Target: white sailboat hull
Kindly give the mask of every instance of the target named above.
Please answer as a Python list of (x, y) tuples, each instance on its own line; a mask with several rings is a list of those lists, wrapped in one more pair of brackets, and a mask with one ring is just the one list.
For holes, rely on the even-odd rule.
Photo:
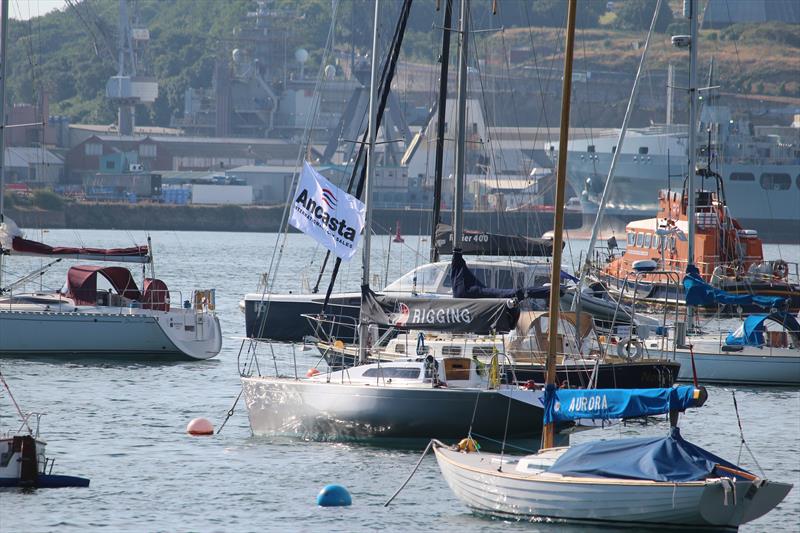
[[(796, 386), (800, 385), (800, 348), (777, 348), (744, 346), (741, 351), (722, 351), (719, 342), (715, 339), (706, 341), (693, 339), (694, 365), (699, 383), (707, 383), (753, 385)], [(687, 348), (679, 348), (674, 351), (674, 359), (681, 364), (677, 381), (693, 381), (692, 355)], [(672, 359), (673, 355), (672, 351), (666, 350), (659, 353), (664, 357)]]
[(503, 472), (498, 471), (499, 457), (492, 454), (466, 454), (436, 445), (434, 449), (441, 472), (453, 492), (463, 503), (476, 512), (533, 521), (576, 521), (648, 526), (679, 526), (721, 528), (735, 528), (770, 511), (787, 495), (792, 485), (766, 481), (759, 489), (751, 481), (735, 481), (736, 490), (728, 493), (728, 502), (725, 506), (725, 490), (720, 480), (678, 483), (565, 477), (556, 474), (538, 473), (529, 474), (515, 472), (513, 464), (503, 466)]
[(208, 359), (218, 354), (221, 348), (222, 337), (218, 318), (212, 313), (196, 313), (192, 310), (167, 311), (121, 310), (117, 313), (83, 311), (73, 312), (54, 311), (50, 312), (0, 309), (0, 356), (16, 356), (27, 357), (36, 356), (67, 357), (84, 356), (123, 357)]

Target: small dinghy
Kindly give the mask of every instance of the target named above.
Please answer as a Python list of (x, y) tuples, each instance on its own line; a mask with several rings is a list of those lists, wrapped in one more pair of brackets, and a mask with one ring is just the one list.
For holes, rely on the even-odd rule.
[(90, 479), (73, 476), (51, 474), (55, 459), (46, 457), (45, 452), (46, 443), (39, 438), (38, 419), (40, 415), (36, 415), (37, 419), (37, 427), (34, 433), (28, 421), (34, 414), (23, 414), (13, 397), (6, 381), (0, 372), (0, 380), (20, 418), (22, 424), (16, 434), (0, 434), (0, 487), (43, 488), (86, 487), (90, 484)]

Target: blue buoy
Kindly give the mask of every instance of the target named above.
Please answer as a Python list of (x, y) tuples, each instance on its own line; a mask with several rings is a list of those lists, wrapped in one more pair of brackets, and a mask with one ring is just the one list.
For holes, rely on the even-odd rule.
[(317, 503), (319, 506), (326, 507), (349, 506), (352, 504), (352, 499), (348, 490), (344, 486), (332, 484), (324, 487), (317, 496)]

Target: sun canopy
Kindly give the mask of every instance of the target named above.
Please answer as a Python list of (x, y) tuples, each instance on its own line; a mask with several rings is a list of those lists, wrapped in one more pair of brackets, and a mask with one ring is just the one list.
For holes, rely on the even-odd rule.
[(689, 265), (683, 280), (686, 304), (691, 306), (725, 304), (744, 306), (754, 305), (766, 309), (783, 307), (786, 303), (786, 299), (782, 297), (747, 294), (735, 295), (714, 287), (705, 282), (700, 275), (697, 267)]
[(678, 428), (673, 427), (669, 436), (652, 438), (636, 438), (602, 441), (593, 441), (573, 446), (557, 460), (548, 472), (569, 476), (603, 478), (631, 479), (670, 482), (683, 482), (703, 480), (709, 477), (731, 476), (732, 472), (721, 471), (719, 466), (741, 472), (740, 477), (753, 475), (740, 468), (683, 439)]
[(95, 305), (97, 301), (97, 276), (101, 275), (106, 278), (117, 293), (126, 298), (133, 300), (141, 300), (141, 295), (130, 271), (123, 267), (114, 266), (110, 267), (103, 267), (88, 265), (78, 265), (70, 268), (67, 275), (67, 286), (68, 296), (74, 299), (75, 303), (79, 305)]
[(663, 414), (673, 411), (680, 411), (702, 404), (703, 399), (700, 390), (692, 386), (682, 386), (671, 388), (633, 389), (556, 389), (554, 385), (547, 385), (544, 400), (545, 406), (544, 423), (568, 422), (583, 419), (607, 420), (611, 419), (641, 417)]
[(764, 346), (764, 333), (766, 329), (765, 321), (771, 320), (784, 327), (798, 345), (800, 342), (800, 325), (796, 319), (790, 314), (786, 313), (774, 313), (770, 314), (757, 314), (748, 316), (744, 321), (741, 326), (727, 336), (725, 343), (732, 346)]

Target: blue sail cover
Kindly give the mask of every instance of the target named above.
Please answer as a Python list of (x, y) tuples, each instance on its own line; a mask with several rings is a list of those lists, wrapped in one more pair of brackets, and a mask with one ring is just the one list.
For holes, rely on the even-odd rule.
[(543, 299), (549, 297), (549, 287), (530, 287), (518, 289), (510, 289), (488, 288), (470, 271), (460, 251), (454, 251), (451, 262), (451, 275), (453, 298), (514, 298), (521, 300), (528, 298)]
[(683, 280), (686, 305), (696, 306), (701, 305), (705, 306), (710, 305), (725, 304), (745, 306), (754, 305), (765, 309), (778, 308), (786, 305), (786, 298), (774, 296), (765, 296), (749, 294), (732, 294), (712, 286), (703, 280), (695, 266), (689, 265)]
[(583, 419), (606, 420), (611, 419), (641, 417), (668, 413), (674, 410), (681, 411), (695, 406), (699, 396), (699, 390), (691, 386), (680, 386), (672, 388), (634, 389), (558, 389), (553, 385), (548, 385), (545, 390), (544, 401), (545, 407), (544, 424), (573, 421)]
[(573, 446), (556, 461), (547, 471), (567, 476), (645, 480), (669, 482), (682, 482), (703, 480), (709, 477), (731, 476), (731, 472), (715, 471), (718, 465), (752, 474), (683, 439), (678, 428), (673, 427), (669, 436), (652, 438), (636, 438), (589, 442)]
[(765, 314), (757, 314), (748, 316), (739, 328), (727, 336), (725, 344), (735, 346), (764, 346), (765, 321), (772, 320), (780, 324), (794, 337), (800, 336), (800, 325), (796, 319), (790, 313), (774, 313), (769, 315)]

